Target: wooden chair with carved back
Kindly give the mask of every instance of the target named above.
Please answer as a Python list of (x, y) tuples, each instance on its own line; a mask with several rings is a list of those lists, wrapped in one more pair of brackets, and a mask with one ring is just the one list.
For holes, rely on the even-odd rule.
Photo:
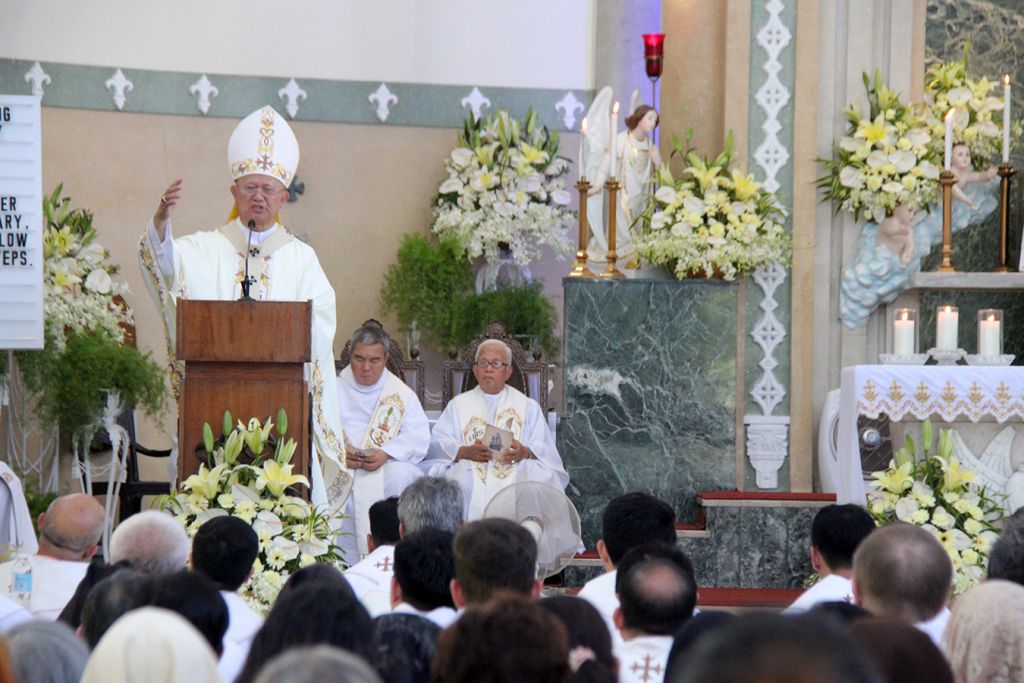
[(541, 350), (535, 349), (529, 358), (520, 342), (509, 334), (502, 323), (498, 321), (492, 321), (486, 325), (483, 334), (470, 342), (461, 352), (455, 351), (449, 353), (449, 359), (443, 363), (442, 394), (442, 409), (457, 394), (473, 389), (478, 384), (472, 372), (476, 351), (480, 344), (486, 340), (497, 339), (507, 344), (512, 352), (512, 373), (507, 383), (538, 402), (543, 410), (547, 410), (548, 388), (548, 371), (547, 364), (541, 360)]

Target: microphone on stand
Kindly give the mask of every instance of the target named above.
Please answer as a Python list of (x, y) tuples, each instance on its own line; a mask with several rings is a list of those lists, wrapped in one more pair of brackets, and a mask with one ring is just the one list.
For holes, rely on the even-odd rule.
[(255, 219), (249, 219), (248, 224), (249, 232), (245, 260), (245, 272), (243, 281), (241, 283), (241, 296), (239, 301), (252, 301), (250, 294), (250, 290), (251, 282), (249, 274), (249, 259), (251, 252), (251, 246), (252, 234), (256, 226)]

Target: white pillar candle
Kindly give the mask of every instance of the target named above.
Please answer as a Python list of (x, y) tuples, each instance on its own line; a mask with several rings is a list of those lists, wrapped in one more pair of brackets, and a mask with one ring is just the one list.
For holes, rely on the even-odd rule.
[(951, 170), (951, 165), (953, 141), (953, 119), (955, 110), (951, 108), (947, 113), (945, 117), (945, 138), (944, 161), (944, 170)]
[(586, 180), (586, 172), (584, 148), (587, 143), (587, 120), (585, 116), (582, 120), (581, 127), (578, 161), (578, 170), (579, 178), (581, 182)]
[(914, 343), (915, 333), (915, 321), (910, 319), (905, 309), (902, 311), (902, 317), (897, 317), (894, 321), (894, 336), (893, 353), (896, 355), (910, 355), (916, 352)]
[(950, 306), (946, 306), (939, 309), (937, 313), (936, 332), (936, 348), (946, 350), (956, 350), (958, 347), (958, 310)]
[(984, 356), (996, 356), (1000, 354), (1001, 328), (1001, 321), (991, 315), (986, 319), (979, 320), (978, 345), (978, 354)]
[(615, 178), (617, 170), (617, 121), (619, 109), (619, 103), (617, 100), (613, 105), (611, 117), (610, 134), (609, 149), (611, 158), (610, 165), (610, 178)]
[(1007, 166), (1009, 162), (1010, 140), (1010, 128), (1011, 92), (1010, 79), (1009, 74), (1005, 74), (1003, 80), (1003, 96), (1004, 100), (1003, 119), (1002, 163)]

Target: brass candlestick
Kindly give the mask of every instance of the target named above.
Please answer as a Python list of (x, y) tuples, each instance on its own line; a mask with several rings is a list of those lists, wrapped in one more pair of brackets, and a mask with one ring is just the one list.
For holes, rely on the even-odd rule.
[(617, 257), (616, 248), (616, 224), (617, 220), (616, 201), (616, 193), (622, 187), (615, 177), (610, 177), (604, 185), (609, 194), (608, 208), (607, 263), (606, 269), (600, 273), (599, 277), (611, 279), (624, 279), (625, 275), (616, 268)]
[(998, 167), (998, 174), (1000, 178), (1000, 191), (1001, 195), (1000, 206), (1001, 211), (1000, 222), (1000, 239), (999, 264), (993, 272), (1011, 272), (1017, 270), (1007, 265), (1007, 243), (1009, 208), (1009, 194), (1010, 178), (1017, 172), (1008, 162)]
[(941, 252), (942, 260), (938, 272), (956, 272), (951, 262), (952, 250), (952, 189), (957, 180), (953, 173), (949, 170), (943, 170), (940, 174), (939, 179), (942, 189), (943, 215), (942, 245)]
[(587, 196), (592, 185), (584, 178), (580, 178), (575, 186), (579, 192), (579, 211), (578, 248), (572, 270), (568, 277), (592, 278), (597, 276), (587, 267), (588, 258), (587, 245), (589, 234), (589, 227), (587, 217)]

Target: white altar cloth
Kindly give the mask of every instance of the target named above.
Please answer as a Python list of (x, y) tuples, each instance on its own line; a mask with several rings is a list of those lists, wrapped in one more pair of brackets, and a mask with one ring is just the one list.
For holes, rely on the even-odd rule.
[(861, 415), (874, 419), (885, 413), (894, 422), (909, 416), (921, 420), (936, 414), (942, 421), (950, 422), (959, 417), (965, 417), (973, 422), (986, 421), (1004, 422), (1010, 419), (1024, 420), (1024, 366), (920, 366), (898, 365), (859, 365), (844, 368), (841, 374), (838, 445), (837, 499), (839, 503), (865, 504), (866, 493), (861, 466), (856, 418)]

